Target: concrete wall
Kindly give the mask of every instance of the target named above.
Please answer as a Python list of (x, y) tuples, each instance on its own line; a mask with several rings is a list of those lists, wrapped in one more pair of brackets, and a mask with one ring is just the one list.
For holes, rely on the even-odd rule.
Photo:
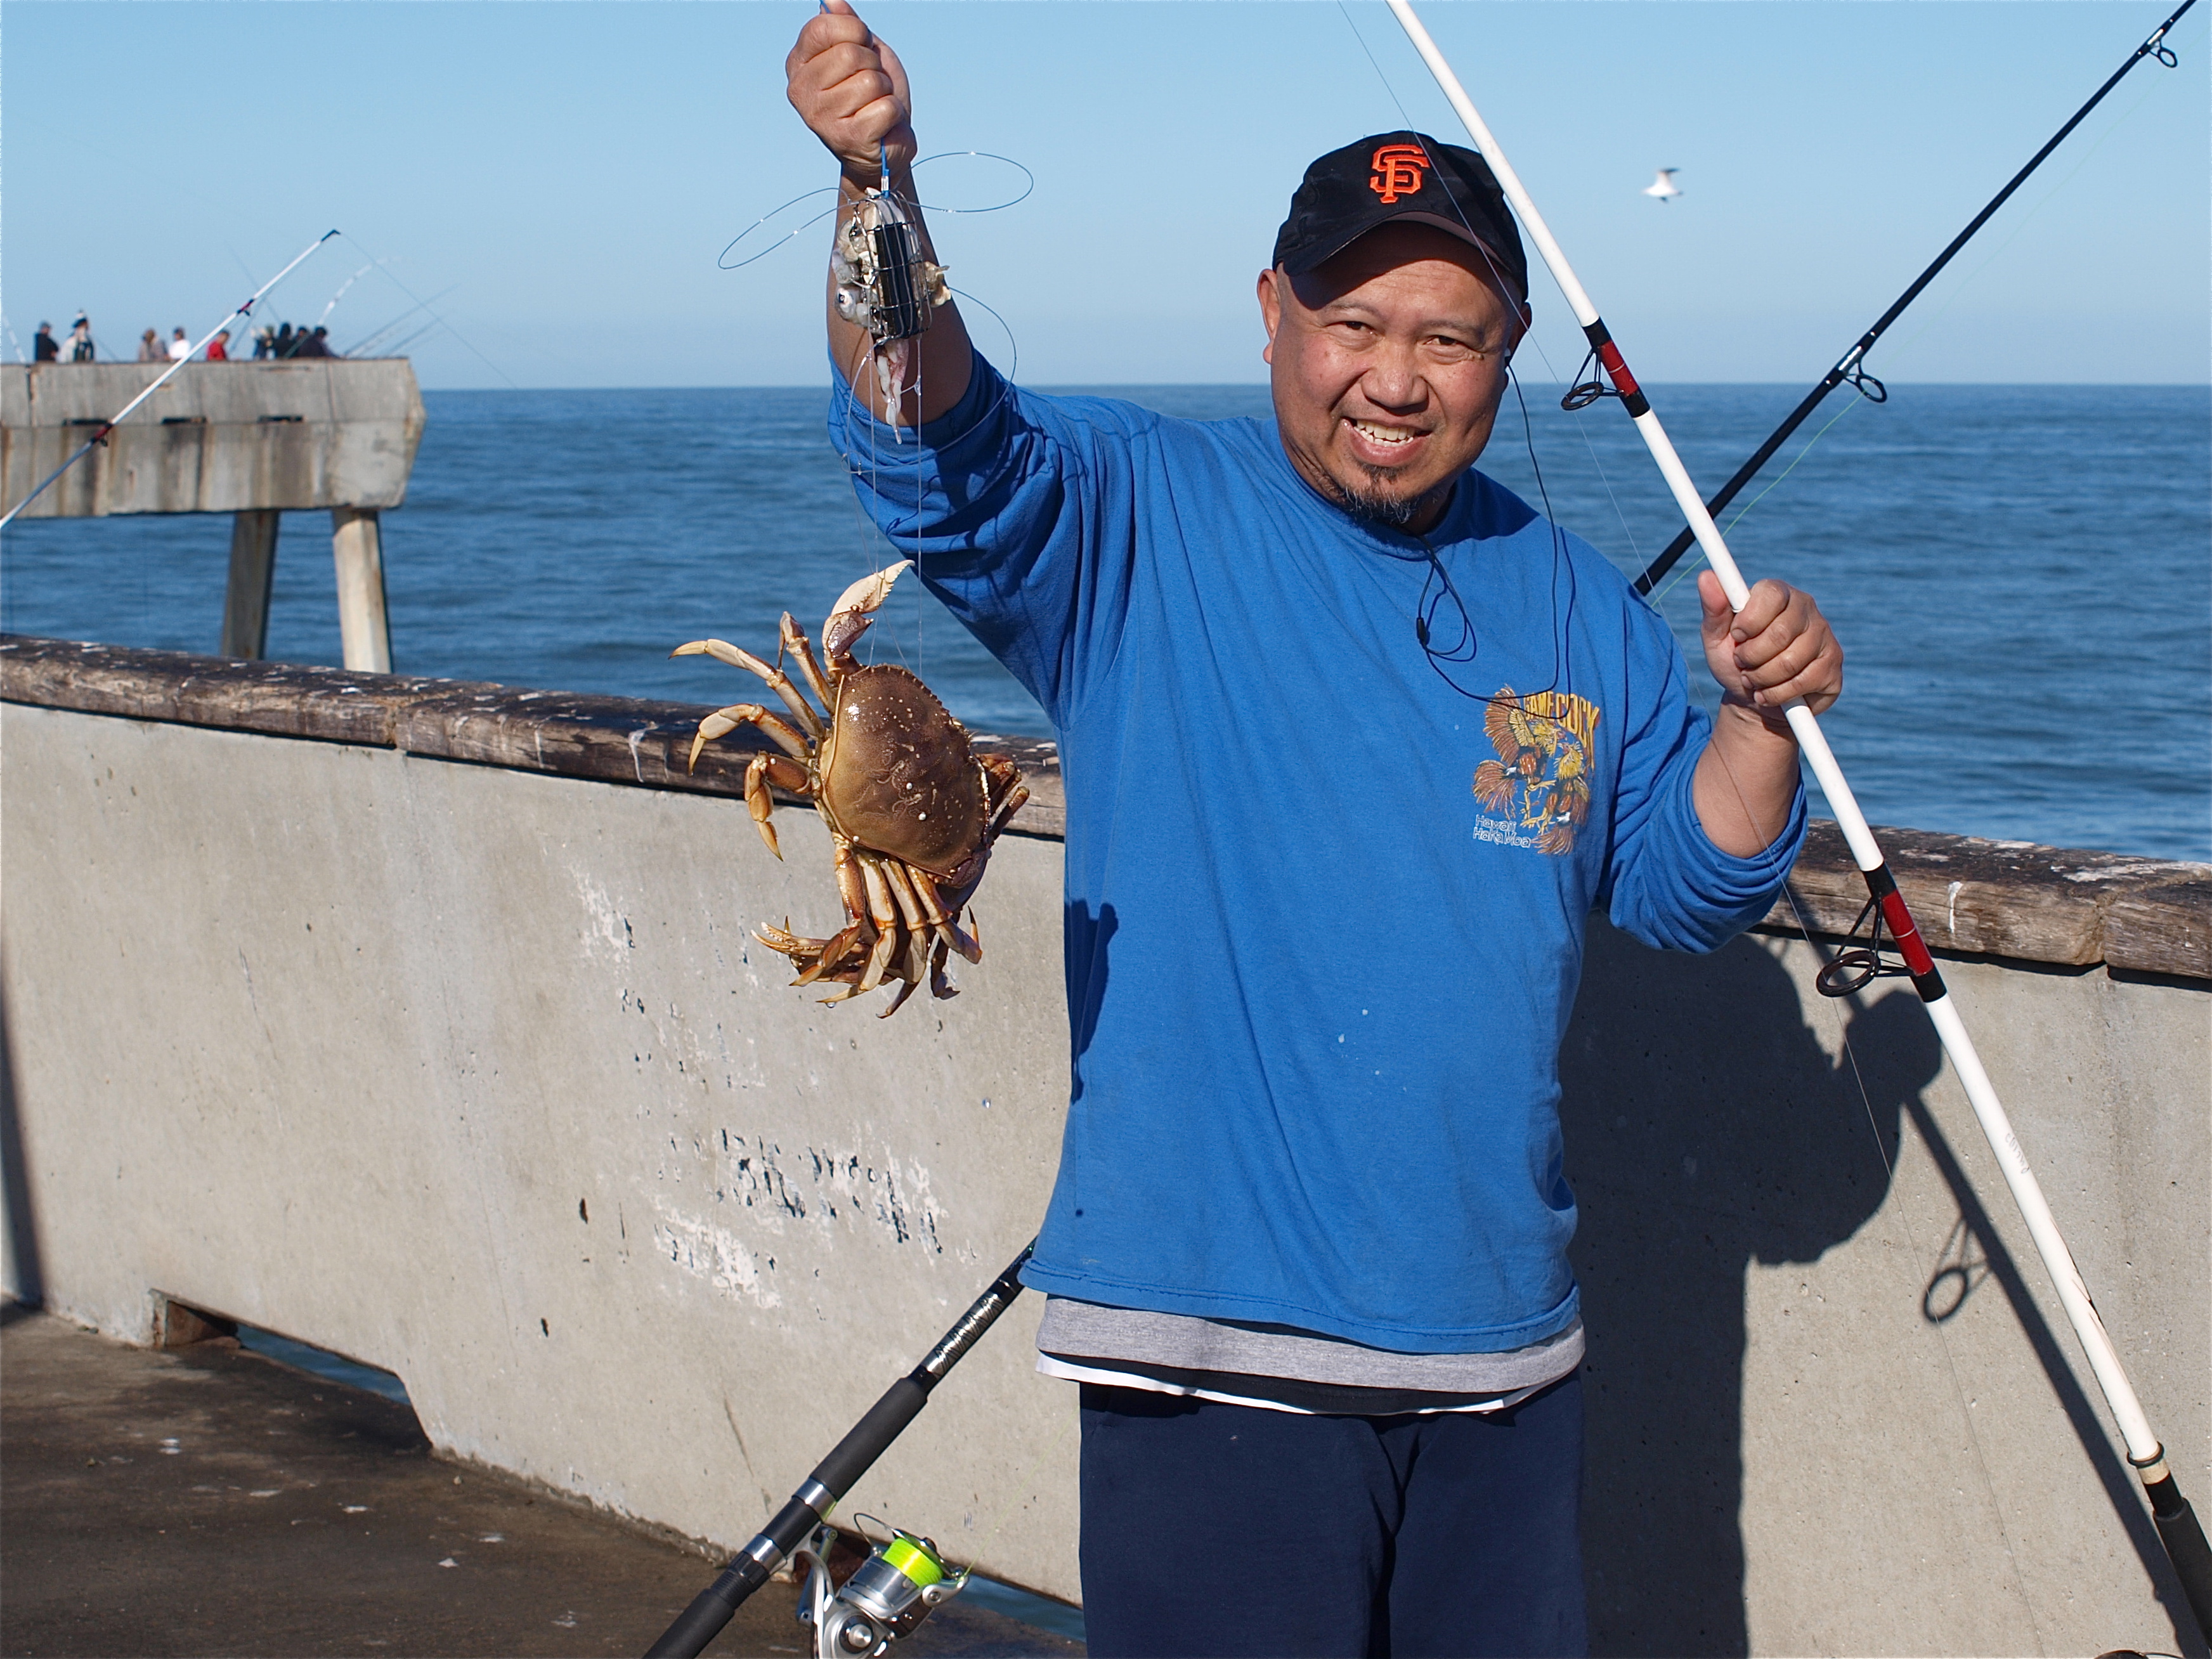
[[(1058, 842), (1009, 836), (980, 896), (988, 956), (957, 998), (875, 1022), (867, 1006), (818, 1009), (745, 931), (763, 918), (825, 931), (835, 908), (823, 835), (810, 814), (784, 812), (785, 862), (768, 858), (735, 800), (362, 747), (9, 703), (0, 709), (1, 985), (9, 1074), (9, 1282), (88, 1325), (143, 1340), (157, 1291), (397, 1370), (439, 1444), (696, 1535), (737, 1544), (1029, 1236), (1048, 1192), (1064, 1094)], [(1836, 1004), (1809, 994), (1810, 946), (1753, 936), (1708, 959), (1659, 958), (1599, 926), (1565, 1065), (1590, 1338), (1589, 1574), (1601, 1653), (2198, 1653), (2090, 1381), (1971, 1116), (1906, 991)], [(2187, 1491), (2211, 1498), (2212, 988), (2200, 981), (1956, 959), (1946, 969)], [(1076, 1597), (1073, 1390), (1030, 1372), (1036, 1304), (1024, 1298), (850, 1499), (1011, 1580)]]
[[(99, 516), (132, 514), (350, 507), (380, 509), (400, 506), (424, 422), (424, 406), (407, 360), (319, 360), (190, 363), (25, 511), (25, 517)], [(13, 365), (0, 371), (0, 512), (12, 507), (162, 373), (165, 364)]]

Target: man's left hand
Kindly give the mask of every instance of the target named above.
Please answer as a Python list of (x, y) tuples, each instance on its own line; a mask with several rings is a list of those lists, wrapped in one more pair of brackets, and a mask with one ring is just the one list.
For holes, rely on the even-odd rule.
[(1772, 578), (1753, 585), (1742, 611), (1732, 614), (1718, 578), (1710, 570), (1699, 574), (1698, 586), (1703, 609), (1702, 637), (1709, 667), (1723, 690), (1724, 702), (1755, 711), (1772, 727), (1783, 726), (1782, 705), (1793, 697), (1802, 697), (1814, 714), (1822, 714), (1836, 702), (1843, 685), (1843, 651), (1830, 626), (1810, 596)]

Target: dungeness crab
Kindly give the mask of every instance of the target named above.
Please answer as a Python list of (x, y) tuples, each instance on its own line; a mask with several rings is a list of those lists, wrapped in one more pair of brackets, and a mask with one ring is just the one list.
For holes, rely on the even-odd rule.
[[(917, 677), (901, 666), (858, 664), (851, 653), (908, 561), (855, 582), (840, 599), (822, 629), (820, 660), (793, 616), (784, 613), (775, 665), (717, 638), (682, 644), (672, 655), (707, 654), (761, 677), (791, 712), (791, 721), (751, 702), (723, 707), (700, 721), (689, 760), (694, 767), (705, 744), (746, 724), (758, 727), (781, 751), (757, 754), (745, 773), (746, 805), (769, 849), (781, 857), (772, 816), (771, 786), (812, 802), (832, 834), (836, 875), (849, 925), (828, 940), (763, 925), (755, 935), (799, 966), (796, 985), (831, 981), (847, 988), (826, 1001), (853, 998), (895, 979), (903, 983), (883, 1018), (896, 1012), (927, 975), (935, 997), (957, 994), (944, 970), (949, 951), (980, 963), (981, 944), (960, 922), (996, 839), (1030, 793), (1012, 761), (973, 752), (967, 732)], [(782, 670), (788, 653), (823, 710)]]

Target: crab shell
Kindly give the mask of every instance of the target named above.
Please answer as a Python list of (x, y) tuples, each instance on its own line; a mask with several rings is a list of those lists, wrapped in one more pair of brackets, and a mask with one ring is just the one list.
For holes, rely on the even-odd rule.
[(854, 843), (920, 868), (945, 887), (963, 887), (977, 875), (989, 810), (982, 772), (971, 753), (968, 733), (917, 676), (894, 665), (851, 668), (836, 679), (836, 706), (817, 751), (818, 808), (835, 830)]

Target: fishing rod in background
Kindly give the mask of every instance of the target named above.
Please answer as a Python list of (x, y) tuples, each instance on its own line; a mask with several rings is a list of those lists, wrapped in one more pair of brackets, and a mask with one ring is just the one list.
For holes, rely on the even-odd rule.
[(114, 416), (100, 422), (88, 440), (0, 518), (0, 528), (3, 528), (93, 448), (104, 443), (117, 427), (234, 321), (250, 318), (253, 307), (281, 282), (339, 231), (334, 228), (319, 236), (274, 276), (219, 321), (181, 358), (178, 359)]
[[(1705, 505), (1707, 514), (1717, 516), (1762, 469), (1783, 445), (1837, 386), (1848, 381), (1872, 403), (1887, 401), (1887, 388), (1863, 368), (1865, 356), (1896, 319), (2049, 156), (2145, 57), (2154, 57), (2166, 68), (2177, 67), (2179, 59), (2163, 40), (2197, 1), (2184, 0), (1980, 211), (1856, 343)], [(1647, 596), (1698, 538), (1697, 531), (1686, 525), (1634, 581), (1635, 592)], [(1566, 407), (1581, 407), (1601, 394), (1595, 386), (1570, 392)]]
[[(1881, 933), (1886, 925), (1993, 1152), (2124, 1438), (2127, 1460), (2142, 1481), (2155, 1526), (2201, 1632), (2212, 1640), (2212, 1547), (2182, 1492), (1960, 1015), (1814, 714), (1801, 697), (1783, 705), (1788, 723), (1820, 785), (1865, 882), (1869, 898), (1860, 921), (1874, 918), (1869, 946), (1844, 953), (1820, 975), (1820, 988), (1828, 996), (1849, 994), (1883, 971)], [(1749, 588), (1667, 434), (1589, 297), (1461, 83), (1407, 0), (1387, 3), (1487, 162), (1573, 311), (1595, 356), (1643, 437), (1735, 611), (1749, 602)]]
[(810, 1563), (799, 1617), (813, 1626), (816, 1659), (869, 1659), (911, 1631), (966, 1583), (966, 1572), (950, 1573), (930, 1540), (897, 1532), (836, 1588), (828, 1562), (836, 1534), (828, 1519), (836, 1504), (921, 1412), (933, 1389), (1022, 1292), (1018, 1273), (1036, 1247), (1032, 1240), (907, 1376), (896, 1381), (820, 1463), (767, 1525), (691, 1602), (647, 1651), (647, 1659), (689, 1659), (700, 1653), (787, 1558)]

